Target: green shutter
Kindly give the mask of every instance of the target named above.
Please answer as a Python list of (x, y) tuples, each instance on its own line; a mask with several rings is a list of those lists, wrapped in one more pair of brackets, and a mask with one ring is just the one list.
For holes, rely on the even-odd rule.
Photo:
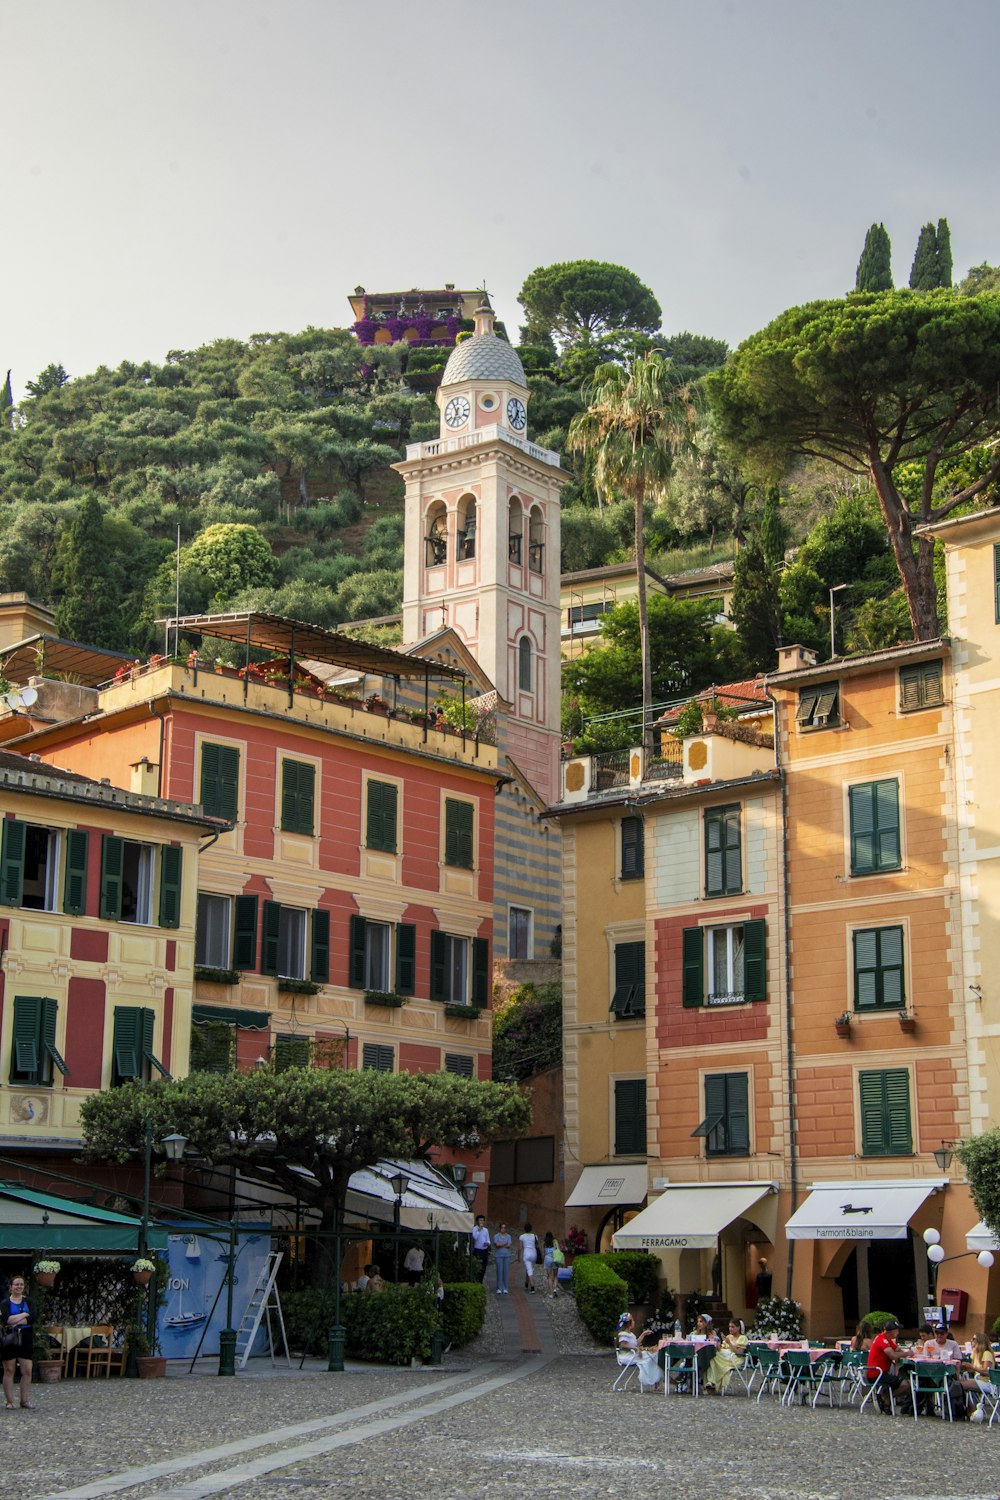
[(854, 875), (899, 868), (901, 856), (898, 792), (898, 782), (894, 779), (861, 784), (849, 788), (849, 804), (851, 845), (851, 870)]
[(313, 982), (324, 984), (328, 982), (329, 974), (330, 914), (327, 910), (316, 909), (312, 912), (311, 931), (310, 975)]
[(471, 803), (446, 798), (445, 807), (445, 862), (448, 866), (473, 869), (473, 846), (474, 810)]
[(160, 864), (159, 926), (169, 928), (178, 928), (180, 924), (182, 866), (182, 850), (179, 846), (165, 845), (161, 847)]
[(398, 788), (392, 783), (369, 780), (367, 786), (366, 847), (384, 852), (397, 853), (397, 822)]
[(883, 928), (879, 930), (881, 994), (881, 1004), (889, 1008), (905, 1006), (905, 992), (903, 966), (903, 929), (899, 926)]
[(873, 784), (867, 783), (850, 787), (849, 793), (850, 836), (851, 840), (851, 874), (865, 874), (875, 869), (875, 832)]
[(398, 995), (411, 996), (415, 994), (416, 980), (416, 926), (408, 923), (397, 923), (396, 928), (396, 962), (395, 985)]
[(141, 1010), (134, 1007), (115, 1007), (114, 1014), (113, 1047), (113, 1083), (118, 1084), (141, 1077), (141, 1043), (142, 1039)]
[(233, 1070), (235, 1059), (236, 1025), (221, 1020), (199, 1021), (193, 1017), (190, 1053), (190, 1071), (223, 1074)]
[[(155, 1014), (151, 1008), (142, 1008), (139, 1012), (139, 1040), (141, 1052), (141, 1062), (148, 1063), (158, 1071), (161, 1075), (169, 1080), (171, 1076), (168, 1071), (155, 1055), (153, 1049)], [(143, 1069), (144, 1075), (147, 1070)]]
[(741, 810), (739, 805), (706, 810), (704, 824), (705, 846), (706, 895), (710, 897), (741, 892), (742, 886), (741, 823)]
[(684, 1008), (700, 1008), (704, 1003), (704, 935), (701, 928), (683, 929), (682, 942), (682, 1002)]
[(711, 1155), (726, 1154), (726, 1119), (727, 1101), (726, 1074), (706, 1075), (704, 1081), (705, 1109), (704, 1119), (699, 1129), (706, 1141), (706, 1154)]
[(19, 820), (7, 818), (2, 823), (2, 842), (0, 846), (0, 904), (21, 907), (23, 897), (24, 862), (27, 824)]
[(350, 921), (349, 949), (350, 953), (348, 986), (357, 989), (365, 989), (366, 932), (366, 919), (358, 914), (351, 914)]
[(43, 998), (16, 996), (14, 1000), (10, 1078), (11, 1084), (35, 1084), (39, 1083), (41, 1024)]
[(645, 1011), (645, 942), (639, 942), (615, 944), (615, 988), (610, 1007), (611, 1012), (624, 1019), (642, 1016)]
[(623, 818), (621, 825), (621, 879), (640, 878), (644, 873), (644, 831), (642, 819), (638, 817)]
[(430, 983), (429, 998), (434, 1001), (445, 1001), (445, 953), (446, 947), (445, 934), (437, 928), (430, 931)]
[(278, 970), (278, 956), (281, 904), (266, 900), (263, 904), (263, 927), (261, 973), (277, 976)]
[(646, 1150), (646, 1080), (617, 1080), (615, 1084), (615, 1155), (643, 1155)]
[(205, 742), (202, 746), (200, 800), (206, 814), (235, 822), (238, 814), (240, 751), (234, 747)]
[(102, 919), (120, 921), (122, 898), (124, 841), (112, 835), (103, 835), (102, 842), (100, 901), (99, 913)]
[(489, 943), (485, 938), (474, 938), (472, 942), (472, 1006), (483, 1009), (488, 1006), (490, 994), (490, 976)]
[(275, 1072), (281, 1072), (291, 1068), (307, 1068), (310, 1063), (310, 1043), (308, 1038), (304, 1036), (279, 1034), (275, 1037), (274, 1054)]
[(909, 1073), (905, 1068), (861, 1072), (859, 1077), (863, 1155), (912, 1155), (912, 1138), (909, 1089)]
[(312, 835), (314, 830), (315, 768), (312, 764), (286, 759), (282, 763), (281, 825), (282, 831)]
[(748, 1155), (750, 1142), (749, 1125), (748, 1074), (743, 1073), (724, 1074), (726, 1082), (726, 1138), (729, 1155)]
[(898, 797), (898, 783), (894, 779), (875, 783), (875, 807), (877, 827), (877, 851), (878, 869), (883, 870), (899, 867), (901, 854)]
[(743, 926), (744, 944), (744, 998), (748, 1001), (764, 1000), (766, 996), (766, 922), (762, 919), (747, 921)]
[(872, 929), (861, 931), (855, 931), (853, 935), (854, 961), (854, 1002), (857, 1011), (875, 1008), (879, 1004), (878, 985), (878, 951), (877, 930)]
[(372, 1043), (364, 1043), (362, 1054), (362, 1068), (391, 1073), (394, 1071), (394, 1050), (392, 1046)]
[(445, 1053), (445, 1071), (463, 1077), (470, 1079), (474, 1077), (474, 1063), (472, 1055)]
[(58, 1003), (54, 998), (44, 998), (41, 1002), (41, 1024), (40, 1033), (41, 1047), (40, 1066), (40, 1081), (51, 1083), (53, 1066), (65, 1077), (68, 1073), (68, 1068), (56, 1046), (56, 1031)]
[(234, 932), (233, 967), (240, 971), (253, 970), (256, 965), (258, 896), (254, 895), (242, 895), (235, 898), (234, 907)]
[(63, 912), (70, 915), (86, 915), (87, 871), (89, 844), (89, 834), (82, 830), (69, 830), (67, 834), (63, 897)]

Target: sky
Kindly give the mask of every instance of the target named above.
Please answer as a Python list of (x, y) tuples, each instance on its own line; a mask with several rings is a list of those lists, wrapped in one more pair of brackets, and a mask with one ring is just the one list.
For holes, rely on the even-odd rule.
[(4, 119), (0, 377), (10, 365), (15, 395), (51, 361), (75, 375), (231, 337), (350, 323), (349, 291), (487, 285), (512, 334), (522, 317), (516, 294), (532, 268), (582, 257), (631, 268), (659, 298), (666, 333), (688, 330), (737, 343), (788, 306), (849, 290), (869, 224), (884, 221), (892, 240), (895, 281), (905, 285), (921, 224), (949, 218), (957, 278), (984, 260), (1000, 264), (1000, 171), (995, 104), (1000, 8), (993, 0), (511, 0), (491, 5), (420, 0), (0, 0), (0, 91)]

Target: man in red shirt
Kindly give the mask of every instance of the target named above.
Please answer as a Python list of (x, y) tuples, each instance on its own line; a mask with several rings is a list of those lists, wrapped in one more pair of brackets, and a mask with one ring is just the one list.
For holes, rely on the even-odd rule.
[(876, 1399), (882, 1412), (891, 1413), (892, 1407), (889, 1393), (895, 1394), (903, 1381), (893, 1368), (900, 1357), (896, 1336), (900, 1325), (897, 1320), (891, 1318), (873, 1340), (868, 1355), (867, 1377), (870, 1383), (879, 1382)]

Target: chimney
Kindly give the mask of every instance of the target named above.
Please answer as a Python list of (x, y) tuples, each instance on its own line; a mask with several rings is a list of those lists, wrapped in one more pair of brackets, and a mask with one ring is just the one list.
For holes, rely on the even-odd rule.
[(814, 650), (798, 644), (778, 647), (778, 672), (782, 673), (804, 668), (815, 666), (818, 660), (818, 653)]

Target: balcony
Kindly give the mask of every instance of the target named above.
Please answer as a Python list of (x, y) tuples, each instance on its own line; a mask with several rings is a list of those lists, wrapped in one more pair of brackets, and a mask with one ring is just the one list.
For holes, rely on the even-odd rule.
[(408, 462), (455, 452), (489, 442), (502, 441), (517, 448), (540, 462), (559, 468), (560, 464), (559, 454), (532, 443), (501, 424), (492, 424), (461, 435), (443, 437), (438, 439), (406, 445), (406, 461)]

